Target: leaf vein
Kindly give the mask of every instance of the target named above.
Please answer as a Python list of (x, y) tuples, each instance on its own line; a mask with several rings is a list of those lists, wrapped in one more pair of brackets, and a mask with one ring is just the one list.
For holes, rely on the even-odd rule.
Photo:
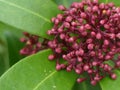
[(41, 81), (41, 82), (37, 84), (37, 86), (32, 90), (37, 90), (37, 88), (41, 85), (48, 79), (58, 71), (55, 71), (53, 72), (47, 76), (47, 77), (42, 80)]

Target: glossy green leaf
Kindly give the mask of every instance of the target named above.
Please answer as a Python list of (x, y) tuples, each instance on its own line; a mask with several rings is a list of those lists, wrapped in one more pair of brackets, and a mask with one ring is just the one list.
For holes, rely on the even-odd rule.
[(102, 90), (120, 90), (119, 85), (120, 87), (120, 71), (116, 71), (117, 75), (117, 79), (115, 80), (113, 80), (108, 77), (107, 77), (100, 82), (100, 83)]
[(60, 4), (67, 6), (65, 7), (69, 7), (73, 2), (80, 2), (82, 0), (52, 0), (55, 1), (58, 5), (62, 5)]
[(55, 69), (55, 62), (50, 61), (47, 59), (49, 54), (53, 51), (49, 50), (45, 50), (33, 55), (28, 57), (22, 60), (16, 64), (11, 68), (4, 74), (3, 75), (0, 79), (0, 90), (71, 90), (72, 86), (73, 86), (77, 76), (76, 74), (71, 72), (69, 73), (63, 70), (64, 71), (58, 71), (58, 73)]
[(31, 0), (0, 0), (0, 21), (1, 21), (8, 24), (13, 26), (15, 27), (31, 33), (34, 34), (38, 35), (42, 37), (49, 38), (46, 33), (47, 30), (51, 28), (52, 24), (50, 21), (51, 18), (56, 15), (59, 11), (57, 8), (57, 5), (51, 0), (33, 0), (35, 1)]
[[(11, 66), (17, 62), (24, 57), (22, 55), (21, 56), (19, 52), (20, 50), (20, 49), (24, 47), (23, 44), (24, 43), (21, 43), (19, 39), (20, 37), (17, 36), (11, 32), (7, 31), (4, 33), (4, 34), (7, 44), (8, 48), (9, 58), (9, 65)], [(19, 33), (18, 32), (18, 34), (19, 34)], [(20, 32), (20, 34), (21, 34), (21, 33)]]

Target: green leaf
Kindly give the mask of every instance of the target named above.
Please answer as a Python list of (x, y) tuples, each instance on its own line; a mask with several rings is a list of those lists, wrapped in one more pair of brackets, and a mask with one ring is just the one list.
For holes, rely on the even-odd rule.
[(0, 0), (0, 21), (1, 21), (8, 24), (20, 29), (21, 29), (30, 33), (38, 35), (42, 37), (49, 38), (47, 34), (46, 33), (47, 30), (51, 28), (52, 24), (50, 21), (51, 18), (56, 15), (59, 11), (56, 4), (51, 1), (53, 0), (33, 0), (35, 1), (31, 0)]
[(58, 73), (55, 69), (55, 63), (54, 61), (52, 62), (48, 60), (48, 55), (52, 53), (52, 51), (50, 50), (45, 50), (33, 55), (28, 57), (22, 60), (16, 64), (11, 68), (4, 74), (3, 75), (0, 79), (0, 86), (1, 90), (71, 90), (72, 86), (73, 86), (77, 76), (76, 74), (71, 72), (69, 73), (63, 70), (64, 71), (58, 71)]
[(67, 6), (65, 7), (69, 7), (73, 2), (80, 2), (82, 0), (54, 0), (58, 5), (62, 5), (60, 4)]
[(100, 83), (102, 90), (120, 90), (119, 85), (120, 87), (120, 71), (116, 70), (117, 78), (118, 79), (114, 80), (110, 79), (110, 77), (107, 77), (100, 82)]
[(9, 67), (9, 60), (7, 50), (6, 46), (7, 48), (7, 46), (3, 37), (0, 36), (0, 77)]
[[(21, 37), (19, 37), (8, 31), (7, 30), (4, 34), (4, 36), (5, 36), (8, 48), (9, 58), (9, 65), (11, 66), (17, 62), (24, 57), (21, 55), (20, 55), (19, 51), (21, 51), (19, 50), (23, 48), (23, 43), (21, 43), (19, 39)], [(19, 34), (19, 33), (18, 32), (18, 34)]]

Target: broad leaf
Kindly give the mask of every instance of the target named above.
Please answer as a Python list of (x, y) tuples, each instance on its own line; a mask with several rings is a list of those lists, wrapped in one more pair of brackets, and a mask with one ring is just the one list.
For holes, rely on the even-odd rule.
[(51, 18), (56, 15), (59, 11), (56, 4), (51, 1), (53, 0), (33, 0), (35, 1), (31, 0), (0, 0), (0, 21), (1, 21), (8, 24), (21, 29), (25, 31), (30, 32), (30, 33), (38, 35), (42, 37), (49, 38), (46, 33), (47, 30), (51, 28), (52, 24), (50, 21)]
[(16, 64), (11, 68), (4, 74), (3, 75), (0, 79), (0, 89), (3, 90), (71, 90), (72, 86), (73, 86), (77, 76), (76, 74), (71, 72), (69, 73), (63, 70), (64, 71), (58, 71), (58, 73), (55, 69), (55, 65), (54, 61), (52, 62), (47, 59), (49, 54), (51, 54), (52, 51), (50, 50), (45, 50), (26, 58), (22, 60)]
[(115, 80), (113, 80), (108, 77), (107, 77), (100, 82), (100, 83), (102, 90), (120, 90), (120, 71), (116, 71), (117, 75), (117, 79)]

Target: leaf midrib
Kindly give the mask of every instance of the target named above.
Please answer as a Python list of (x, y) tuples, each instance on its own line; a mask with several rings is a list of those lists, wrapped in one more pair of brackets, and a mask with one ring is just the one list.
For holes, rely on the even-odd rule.
[(51, 73), (46, 77), (42, 80), (35, 86), (33, 90), (37, 90), (37, 88), (41, 85), (48, 79), (56, 73), (58, 71), (55, 71)]
[(8, 1), (2, 0), (0, 0), (0, 2), (1, 2), (8, 5), (22, 10), (33, 15), (38, 17), (44, 20), (45, 20), (45, 21), (50, 23), (50, 20), (39, 14), (29, 9), (25, 8), (24, 7), (14, 3)]

